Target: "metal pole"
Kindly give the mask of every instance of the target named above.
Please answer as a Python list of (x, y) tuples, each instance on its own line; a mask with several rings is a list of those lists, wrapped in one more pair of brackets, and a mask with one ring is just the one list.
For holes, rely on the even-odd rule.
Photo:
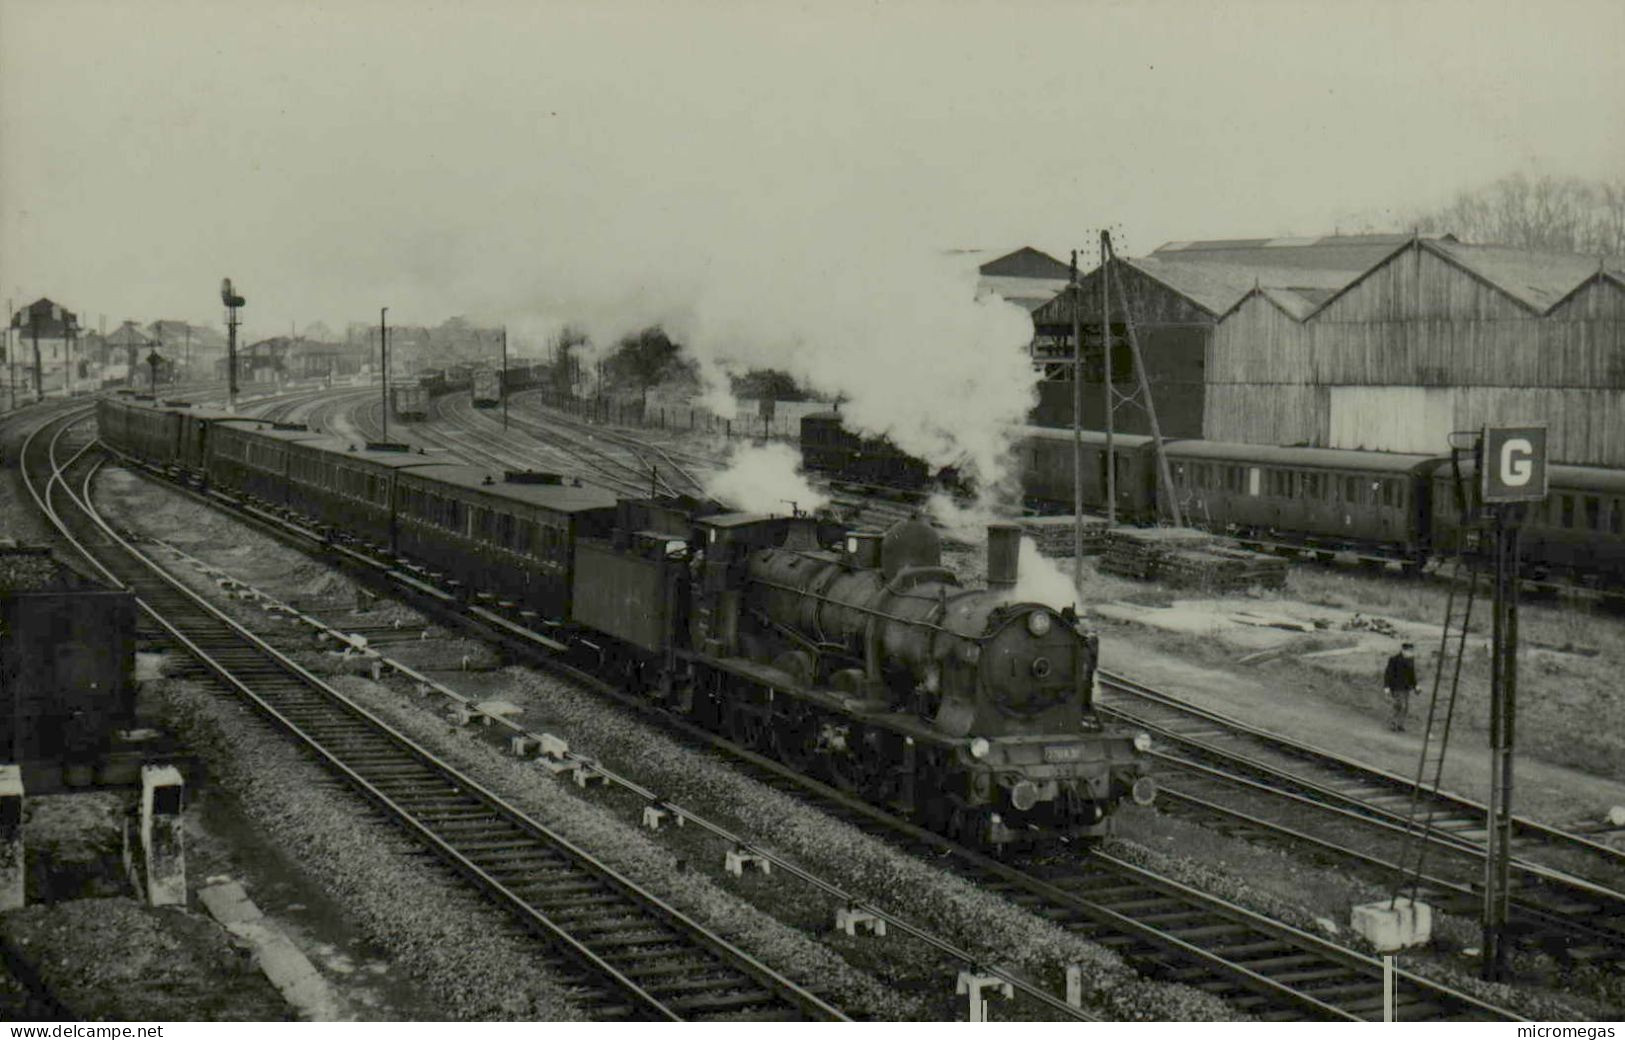
[(1108, 525), (1115, 525), (1117, 517), (1113, 417), (1113, 376), (1112, 371), (1109, 288), (1109, 252), (1108, 231), (1102, 230), (1100, 234), (1101, 316), (1101, 344), (1103, 359), (1103, 384), (1106, 481), (1107, 509)]
[(1078, 278), (1077, 251), (1073, 250), (1071, 255), (1072, 350), (1073, 417), (1074, 520), (1073, 529), (1073, 583), (1075, 596), (1080, 595), (1083, 576), (1083, 486), (1084, 470), (1082, 440), (1082, 410), (1083, 406), (1081, 320), (1082, 288)]
[(1504, 507), (1489, 506), (1493, 513), (1493, 558), (1494, 562), (1492, 616), (1491, 729), (1491, 789), (1487, 812), (1484, 900), (1482, 923), (1482, 952), (1481, 973), (1486, 981), (1497, 981), (1503, 963), (1501, 910), (1504, 905), (1498, 887), (1501, 876), (1498, 864), (1503, 797), (1503, 754), (1505, 746), (1505, 673), (1506, 533)]
[(11, 341), (10, 332), (15, 314), (13, 298), (8, 298), (7, 302), (5, 334), (6, 352), (9, 371), (10, 395), (10, 408), (16, 410), (16, 377), (15, 348), (20, 345), (20, 329), (15, 346)]
[(1520, 533), (1513, 505), (1495, 509), (1495, 582), (1491, 718), (1492, 786), (1489, 807), (1485, 887), (1483, 959), (1482, 970), (1485, 980), (1498, 981), (1506, 978), (1508, 953), (1505, 933), (1508, 913), (1514, 767), (1517, 653), (1517, 612)]
[(507, 347), (506, 328), (504, 324), (501, 331), (502, 374), (499, 386), (499, 394), (502, 406), (503, 424), (505, 431), (508, 427), (508, 409), (507, 392), (508, 388), (507, 369)]
[(1383, 996), (1384, 1022), (1392, 1022), (1396, 1020), (1395, 1009), (1395, 957), (1391, 954), (1384, 954), (1383, 959)]
[[(1506, 618), (1504, 635), (1507, 643), (1503, 684), (1503, 741), (1501, 784), (1502, 790), (1499, 844), (1497, 862), (1499, 904), (1497, 910), (1498, 920), (1504, 933), (1509, 914), (1511, 845), (1512, 841), (1517, 684), (1519, 639), (1518, 622), (1520, 586), (1521, 513), (1524, 508), (1521, 504), (1510, 507), (1513, 512), (1509, 519), (1507, 568), (1508, 572)], [(1497, 977), (1504, 980), (1508, 976), (1507, 945), (1504, 937), (1497, 947), (1498, 960), (1496, 966)]]
[(228, 304), (228, 412), (235, 413), (238, 390), (238, 381), (236, 343), (236, 331), (239, 323), (237, 317), (237, 308)]

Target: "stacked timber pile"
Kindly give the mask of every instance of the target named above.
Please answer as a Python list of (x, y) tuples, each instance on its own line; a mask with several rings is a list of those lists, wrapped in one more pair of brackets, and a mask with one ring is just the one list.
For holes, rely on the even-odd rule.
[(1213, 536), (1205, 532), (1186, 528), (1159, 528), (1141, 529), (1123, 528), (1111, 531), (1105, 538), (1107, 548), (1099, 566), (1102, 572), (1145, 580), (1160, 580), (1179, 587), (1224, 591), (1256, 586), (1279, 588), (1285, 584), (1288, 563), (1281, 558), (1215, 544)]
[(1099, 566), (1101, 571), (1120, 576), (1144, 579), (1162, 578), (1162, 565), (1173, 553), (1200, 548), (1213, 540), (1206, 532), (1185, 528), (1116, 528), (1107, 533), (1105, 552)]
[[(1019, 521), (1025, 535), (1034, 540), (1040, 553), (1047, 557), (1068, 557), (1073, 555), (1074, 517), (1070, 515), (1025, 517)], [(1087, 556), (1100, 554), (1105, 550), (1108, 525), (1104, 517), (1086, 516), (1082, 518), (1083, 532), (1083, 554)]]
[(1162, 566), (1161, 578), (1171, 584), (1182, 587), (1194, 587), (1214, 591), (1227, 591), (1255, 586), (1278, 589), (1284, 586), (1288, 569), (1288, 562), (1282, 558), (1244, 550), (1214, 545), (1198, 549), (1175, 552)]

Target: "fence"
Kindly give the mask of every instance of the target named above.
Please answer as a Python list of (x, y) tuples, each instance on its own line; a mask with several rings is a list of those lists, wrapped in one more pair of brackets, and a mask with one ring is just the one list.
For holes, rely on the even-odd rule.
[(759, 415), (759, 403), (753, 400), (740, 400), (738, 413), (731, 419), (722, 418), (703, 407), (658, 400), (644, 402), (638, 398), (610, 395), (588, 398), (569, 397), (552, 391), (542, 391), (537, 396), (545, 403), (583, 421), (657, 429), (703, 432), (727, 437), (779, 440), (799, 442), (801, 418), (806, 414), (831, 410), (830, 403), (816, 401), (776, 402), (772, 419)]

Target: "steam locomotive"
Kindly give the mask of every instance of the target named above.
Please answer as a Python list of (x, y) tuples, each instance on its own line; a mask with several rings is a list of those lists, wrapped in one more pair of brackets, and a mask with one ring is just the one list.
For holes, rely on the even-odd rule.
[(496, 476), (377, 445), (367, 449), (250, 419), (107, 399), (99, 403), (101, 439), (118, 452), (233, 492), (394, 560), (407, 559), (441, 574), (460, 595), (504, 606), (576, 663), (754, 749), (963, 840), (991, 846), (1106, 833), (1113, 810), (1127, 798), (1145, 805), (1156, 795), (1148, 770), (1149, 735), (1103, 725), (1092, 708), (1098, 644), (1070, 612), (1015, 598), (1018, 531), (1009, 525), (990, 528), (989, 588), (967, 589), (941, 563), (937, 534), (923, 521), (905, 521), (886, 532), (848, 531), (804, 517), (734, 512), (684, 499), (621, 499), (535, 472)]

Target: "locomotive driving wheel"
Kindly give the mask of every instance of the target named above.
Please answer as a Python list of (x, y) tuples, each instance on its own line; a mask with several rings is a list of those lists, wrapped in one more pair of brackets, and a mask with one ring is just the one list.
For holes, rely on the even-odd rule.
[(879, 766), (880, 758), (873, 732), (866, 727), (854, 725), (848, 735), (849, 744), (845, 750), (833, 751), (825, 757), (825, 772), (833, 786), (848, 793), (871, 795), (877, 793), (884, 775)]
[(769, 738), (773, 753), (783, 763), (800, 772), (807, 772), (812, 763), (815, 751), (815, 731), (805, 711), (773, 715)]
[(746, 705), (733, 704), (728, 707), (729, 734), (736, 742), (749, 749), (759, 751), (769, 750), (769, 729), (759, 713)]

